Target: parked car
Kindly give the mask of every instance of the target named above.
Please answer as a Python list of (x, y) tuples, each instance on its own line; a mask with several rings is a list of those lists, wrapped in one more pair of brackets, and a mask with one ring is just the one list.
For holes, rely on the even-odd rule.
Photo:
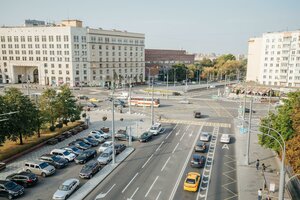
[(205, 157), (198, 154), (194, 154), (192, 155), (191, 166), (193, 167), (200, 168), (204, 167), (206, 158)]
[(73, 144), (80, 149), (85, 150), (92, 148), (91, 147), (91, 145), (87, 144), (82, 141), (77, 141)]
[(73, 129), (69, 130), (69, 131), (72, 135), (76, 135), (78, 133), (77, 130)]
[(23, 186), (24, 187), (32, 186), (36, 184), (38, 182), (38, 178), (36, 174), (30, 172), (22, 171), (18, 173), (14, 173), (6, 177), (6, 180), (15, 182), (16, 183)]
[(99, 145), (99, 142), (98, 141), (91, 138), (87, 138), (89, 137), (85, 138), (80, 138), (75, 140), (80, 141), (82, 141), (87, 144), (92, 145), (90, 146), (94, 147)]
[(5, 169), (6, 167), (6, 163), (2, 162), (0, 162), (0, 171)]
[(83, 152), (83, 151), (75, 146), (71, 146), (63, 148), (64, 149), (71, 153), (75, 154), (77, 156)]
[(189, 191), (196, 192), (198, 190), (200, 183), (200, 181), (201, 177), (199, 173), (195, 172), (189, 172), (184, 182), (184, 190)]
[(205, 143), (201, 141), (197, 141), (197, 142), (194, 149), (195, 149), (195, 152), (205, 152), (207, 148), (206, 143)]
[(221, 143), (225, 143), (229, 144), (231, 139), (230, 135), (228, 134), (222, 134), (220, 140)]
[(98, 105), (92, 102), (88, 102), (86, 106), (90, 108), (94, 108), (98, 107)]
[(129, 139), (129, 135), (125, 133), (116, 133), (118, 134), (114, 134), (116, 135), (114, 136), (116, 140), (124, 141), (128, 141)]
[(149, 130), (149, 133), (150, 131), (153, 135), (157, 135), (162, 131), (162, 127), (160, 123), (157, 123), (153, 124)]
[(88, 134), (90, 135), (95, 134), (99, 135), (99, 136), (104, 138), (107, 139), (111, 136), (110, 135), (106, 133), (105, 133), (101, 130), (96, 130), (92, 131)]
[(104, 152), (107, 148), (112, 147), (112, 143), (113, 145), (112, 141), (107, 141), (105, 142), (99, 147), (98, 152)]
[(86, 150), (75, 158), (75, 163), (78, 164), (83, 164), (92, 159), (93, 157), (94, 159), (97, 155), (97, 154), (96, 150), (89, 149), (91, 150)]
[(185, 98), (185, 99), (180, 100), (179, 103), (182, 104), (190, 104), (190, 101), (189, 100)]
[(58, 143), (59, 142), (58, 139), (54, 138), (52, 138), (48, 140), (47, 143), (47, 144), (52, 145), (54, 145)]
[(99, 142), (100, 143), (104, 143), (105, 141), (104, 137), (102, 137), (96, 134), (92, 134), (87, 137), (90, 138), (91, 138)]
[(99, 163), (100, 164), (104, 164), (104, 165), (109, 163), (112, 159), (112, 156), (113, 152), (111, 147), (108, 148), (99, 156), (97, 160)]
[(88, 96), (82, 95), (78, 95), (77, 98), (81, 100), (88, 100), (90, 98)]
[(58, 140), (58, 142), (60, 142), (66, 139), (65, 138), (63, 135), (58, 135), (54, 138)]
[(142, 142), (146, 142), (152, 139), (153, 136), (151, 132), (145, 132), (140, 136), (139, 141)]
[(66, 159), (56, 155), (49, 154), (45, 154), (41, 156), (39, 160), (42, 161), (46, 162), (51, 165), (55, 167), (55, 168), (59, 168), (60, 169), (66, 167), (68, 164), (68, 160), (66, 160)]
[(74, 160), (76, 156), (76, 155), (67, 151), (63, 149), (53, 149), (50, 153), (50, 154), (59, 156), (63, 158), (64, 158), (70, 162)]
[(97, 162), (99, 161), (92, 161), (88, 163), (83, 166), (79, 174), (79, 177), (82, 178), (90, 178), (88, 179), (92, 178), (92, 176), (101, 170), (101, 165)]
[(26, 163), (25, 161), (25, 166), (23, 170), (29, 172), (31, 172), (35, 174), (40, 175), (44, 177), (49, 176), (55, 173), (55, 171), (56, 171), (54, 166), (50, 165), (46, 162), (38, 161), (37, 162), (33, 161), (27, 161)]
[(15, 183), (16, 182), (4, 180), (0, 180), (0, 197), (5, 197), (9, 199), (12, 199), (16, 197), (21, 196), (24, 192), (24, 187)]
[[(250, 113), (250, 109), (249, 108), (245, 108), (245, 113)], [(254, 110), (252, 110), (252, 113), (256, 113), (256, 111)]]
[(126, 106), (125, 102), (119, 99), (115, 99), (114, 103), (115, 107), (125, 107)]
[(119, 154), (126, 149), (126, 145), (124, 144), (115, 144), (115, 151), (117, 155)]
[(68, 138), (72, 136), (72, 133), (68, 131), (63, 133), (62, 132), (62, 136), (65, 136), (63, 137)]
[(194, 118), (201, 118), (201, 112), (199, 111), (194, 111)]
[(200, 136), (200, 140), (203, 141), (208, 142), (210, 139), (210, 134), (206, 132), (202, 132)]
[(63, 182), (63, 184), (61, 184), (56, 192), (54, 193), (53, 198), (55, 200), (64, 200), (71, 196), (72, 193), (76, 190), (80, 183), (78, 179), (72, 178)]
[(100, 99), (95, 98), (91, 98), (90, 100), (89, 98), (89, 101), (95, 103), (93, 102), (98, 103), (102, 102), (102, 100)]

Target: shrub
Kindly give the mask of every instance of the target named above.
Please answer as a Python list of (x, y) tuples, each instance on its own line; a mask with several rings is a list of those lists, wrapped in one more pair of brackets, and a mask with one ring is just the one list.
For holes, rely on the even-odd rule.
[(173, 95), (175, 96), (179, 96), (182, 95), (178, 92), (173, 92)]
[(56, 131), (55, 130), (55, 126), (50, 126), (49, 130), (52, 132)]
[(108, 119), (106, 118), (108, 117), (104, 116), (102, 117), (103, 121), (106, 121)]
[(63, 124), (67, 125), (69, 121), (68, 119), (64, 119), (63, 122)]
[(62, 128), (63, 126), (64, 125), (60, 122), (61, 123), (56, 124), (57, 129), (58, 128)]
[(82, 116), (84, 118), (87, 116), (86, 113), (83, 113)]
[(72, 117), (70, 120), (71, 122), (75, 122), (76, 121), (75, 118)]
[(120, 117), (120, 121), (123, 121), (125, 119), (121, 118)]

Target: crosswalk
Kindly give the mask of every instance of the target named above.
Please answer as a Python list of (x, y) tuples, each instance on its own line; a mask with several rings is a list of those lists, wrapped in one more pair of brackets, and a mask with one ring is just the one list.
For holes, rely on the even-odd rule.
[(200, 121), (186, 120), (170, 119), (164, 119), (164, 118), (160, 120), (160, 123), (168, 123), (183, 124), (196, 125), (205, 126), (220, 127), (227, 128), (231, 128), (231, 124), (227, 123), (213, 122)]

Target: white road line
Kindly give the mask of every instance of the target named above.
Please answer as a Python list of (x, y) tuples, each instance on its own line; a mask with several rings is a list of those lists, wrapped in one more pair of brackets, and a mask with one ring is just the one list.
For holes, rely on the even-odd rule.
[(169, 139), (168, 138), (176, 128), (178, 124), (175, 125), (175, 126), (166, 137), (165, 139)]
[(146, 197), (147, 197), (155, 183), (159, 177), (160, 176), (157, 176), (152, 184), (149, 189), (145, 196)]
[(144, 164), (142, 167), (143, 169), (146, 165), (150, 160), (153, 156), (155, 154), (152, 154)]
[(112, 185), (112, 187), (105, 193), (100, 193), (100, 194), (96, 196), (95, 200), (103, 198), (113, 189), (116, 184)]
[(188, 154), (185, 162), (179, 175), (172, 191), (170, 195), (169, 200), (173, 200), (174, 197), (177, 189), (178, 187), (184, 172), (189, 161), (191, 155), (194, 149), (194, 147), (196, 143), (197, 142), (200, 135), (201, 131), (203, 127), (202, 125), (197, 135), (195, 140), (194, 141), (192, 146), (191, 147), (189, 154)]
[(169, 157), (162, 168), (161, 171), (163, 171), (171, 157)]
[(133, 198), (137, 191), (138, 191), (139, 187), (134, 191), (134, 192), (130, 198), (131, 200)]
[(177, 148), (179, 144), (178, 142), (177, 144), (172, 152), (173, 154)]
[(124, 192), (131, 183), (136, 177), (138, 174), (137, 172), (135, 175), (131, 180), (122, 191), (123, 194)]
[(158, 200), (160, 196), (161, 192), (162, 191), (160, 191), (157, 196), (155, 200)]
[(164, 142), (163, 140), (162, 143), (158, 146), (159, 147), (155, 150), (158, 151), (160, 147), (161, 147)]
[(176, 137), (178, 135), (180, 131), (179, 131), (176, 133)]
[(187, 132), (185, 131), (183, 135), (181, 136), (180, 141), (181, 141)]

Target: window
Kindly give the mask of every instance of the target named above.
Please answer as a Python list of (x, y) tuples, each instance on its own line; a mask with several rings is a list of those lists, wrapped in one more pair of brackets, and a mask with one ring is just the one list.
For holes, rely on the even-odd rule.
[(56, 38), (56, 42), (61, 42), (61, 36), (57, 35)]
[(39, 36), (35, 36), (34, 39), (35, 37), (35, 42), (39, 42)]
[(68, 42), (69, 40), (69, 39), (68, 35), (64, 35), (64, 42)]

